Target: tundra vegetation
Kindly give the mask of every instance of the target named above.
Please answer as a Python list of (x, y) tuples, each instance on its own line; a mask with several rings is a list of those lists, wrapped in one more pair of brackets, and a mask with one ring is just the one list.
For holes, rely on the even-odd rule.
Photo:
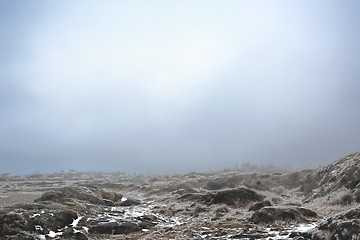
[(202, 173), (192, 172), (187, 174), (161, 175), (132, 175), (121, 172), (79, 172), (73, 171), (48, 174), (36, 173), (24, 176), (12, 176), (6, 173), (0, 176), (1, 191), (0, 200), (0, 239), (7, 239), (134, 239), (360, 239), (360, 153), (355, 153), (344, 157), (329, 165), (318, 169), (293, 171), (268, 167), (262, 167), (246, 164), (231, 169)]

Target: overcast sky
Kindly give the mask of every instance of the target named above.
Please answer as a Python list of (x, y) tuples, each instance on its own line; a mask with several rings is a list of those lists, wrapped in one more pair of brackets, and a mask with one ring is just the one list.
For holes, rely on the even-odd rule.
[(260, 164), (291, 165), (295, 167), (315, 167), (329, 163), (344, 155), (360, 150), (360, 2), (355, 0), (343, 1), (256, 1), (199, 1), (110, 1), (43, 0), (26, 1), (0, 0), (0, 171), (15, 174), (27, 174), (35, 171), (46, 172), (74, 169), (78, 171), (124, 171), (132, 173), (167, 173), (216, 170), (246, 163)]

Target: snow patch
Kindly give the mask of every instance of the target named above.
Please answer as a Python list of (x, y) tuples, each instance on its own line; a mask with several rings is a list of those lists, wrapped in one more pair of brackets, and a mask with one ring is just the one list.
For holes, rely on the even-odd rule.
[(315, 228), (316, 228), (317, 224), (316, 223), (313, 223), (309, 224), (300, 224), (296, 226), (295, 225), (288, 227), (290, 228), (279, 230), (275, 230), (271, 228), (267, 228), (265, 229), (269, 235), (273, 236), (265, 238), (268, 240), (273, 239), (289, 239), (291, 233), (296, 232), (305, 233), (303, 232), (308, 232)]
[(70, 225), (75, 228), (79, 222), (83, 217), (82, 216), (78, 217), (78, 218), (73, 220), (73, 221)]
[(37, 236), (39, 240), (46, 240), (46, 236), (44, 235), (39, 235)]
[(60, 236), (64, 233), (60, 232), (58, 232), (50, 231), (49, 234), (46, 235), (50, 237), (50, 238), (54, 238), (58, 236)]
[(38, 213), (34, 214), (28, 217), (32, 219), (38, 216), (41, 216), (39, 215), (41, 214)]
[(311, 223), (313, 224), (300, 224), (297, 228), (296, 227), (294, 231), (297, 232), (307, 232), (313, 230), (315, 227), (316, 229), (317, 224), (315, 223)]
[(35, 225), (35, 230), (38, 231), (43, 231), (44, 230), (42, 226), (38, 225)]

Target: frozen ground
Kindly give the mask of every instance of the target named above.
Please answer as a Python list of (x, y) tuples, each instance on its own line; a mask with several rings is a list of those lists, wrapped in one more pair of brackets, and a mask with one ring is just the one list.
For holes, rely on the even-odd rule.
[[(129, 175), (121, 173), (82, 173), (36, 174), (18, 177), (3, 175), (0, 180), (1, 187), (0, 198), (1, 209), (0, 213), (1, 239), (157, 239), (360, 239), (360, 209), (357, 196), (358, 184), (352, 189), (345, 187), (352, 181), (358, 181), (356, 160), (360, 156), (356, 154), (322, 170), (309, 170), (289, 173), (276, 171), (263, 173), (254, 169), (231, 169), (209, 173), (192, 173), (184, 175)], [(320, 174), (321, 180), (334, 178), (334, 167), (339, 174), (347, 176), (347, 183), (340, 187), (339, 181), (333, 181), (337, 188), (334, 192), (325, 193), (319, 184), (315, 190), (303, 189), (312, 185), (311, 181), (316, 181), (316, 174)], [(345, 190), (353, 196), (350, 202), (334, 204), (331, 198)], [(323, 189), (332, 189), (330, 179)], [(355, 179), (350, 179), (348, 170)], [(339, 164), (345, 167), (339, 171)], [(315, 197), (311, 194), (323, 194)]]

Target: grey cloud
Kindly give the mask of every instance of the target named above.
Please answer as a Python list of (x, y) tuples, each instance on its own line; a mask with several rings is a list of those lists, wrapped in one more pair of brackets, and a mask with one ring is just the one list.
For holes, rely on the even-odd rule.
[[(280, 1), (273, 6), (247, 2), (243, 7), (234, 2), (204, 9), (199, 5), (196, 14), (186, 8), (187, 2), (178, 10), (171, 9), (170, 23), (176, 23), (176, 29), (162, 18), (155, 18), (153, 23), (149, 16), (160, 11), (155, 3), (145, 12), (137, 5), (127, 4), (128, 15), (119, 17), (112, 12), (96, 24), (92, 17), (96, 15), (99, 6), (104, 13), (111, 7), (94, 2), (86, 7), (86, 12), (77, 12), (82, 3), (73, 4), (69, 2), (53, 4), (42, 2), (26, 7), (11, 3), (11, 15), (2, 16), (2, 22), (9, 21), (8, 25), (2, 24), (0, 31), (8, 37), (0, 41), (4, 54), (0, 56), (0, 157), (2, 171), (21, 174), (39, 170), (44, 172), (59, 171), (63, 169), (170, 173), (174, 172), (203, 171), (228, 167), (245, 162), (280, 165), (291, 164), (295, 167), (316, 167), (330, 162), (345, 154), (359, 150), (360, 137), (358, 124), (360, 119), (359, 102), (359, 39), (360, 35), (357, 3), (348, 6), (322, 2), (288, 3)], [(188, 48), (193, 51), (197, 60), (210, 49), (214, 52), (205, 57), (210, 58), (219, 54), (219, 61), (202, 59), (206, 64), (198, 63), (199, 71), (186, 61), (193, 63)], [(202, 44), (191, 45), (191, 39), (208, 43), (203, 51), (195, 52)], [(195, 25), (181, 25), (184, 13), (188, 14)], [(77, 54), (67, 51), (59, 37), (63, 37)], [(142, 23), (146, 20), (153, 29), (143, 33)], [(219, 47), (205, 38), (217, 35)], [(173, 43), (177, 38), (187, 39), (187, 46), (180, 42)], [(123, 24), (111, 26), (110, 18)], [(131, 43), (140, 36), (148, 36), (151, 40), (141, 39)], [(137, 16), (144, 14), (142, 19), (131, 18), (133, 12)], [(128, 20), (129, 27), (124, 28), (123, 20)], [(175, 46), (187, 50), (185, 55)], [(244, 7), (239, 13), (234, 10)]]

